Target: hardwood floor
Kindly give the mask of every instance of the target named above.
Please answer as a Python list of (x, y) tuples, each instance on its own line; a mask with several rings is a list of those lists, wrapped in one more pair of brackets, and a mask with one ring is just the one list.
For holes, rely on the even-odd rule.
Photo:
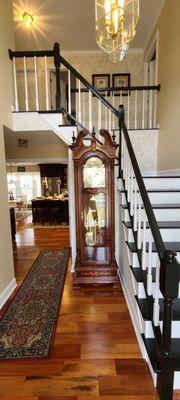
[[(68, 272), (59, 317), (52, 357), (48, 360), (32, 362), (27, 361), (15, 362), (1, 362), (0, 367), (0, 399), (9, 400), (15, 399), (38, 400), (97, 400), (154, 400), (158, 398), (154, 388), (148, 367), (142, 359), (123, 294), (120, 289), (112, 292), (107, 288), (90, 288), (73, 291), (72, 286), (72, 277), (70, 271)], [(26, 228), (26, 223), (30, 222), (31, 216), (27, 219), (19, 222), (14, 247), (15, 272), (18, 284), (22, 282), (37, 255), (41, 249), (54, 248), (63, 248), (69, 246), (69, 234), (68, 229), (38, 229)]]

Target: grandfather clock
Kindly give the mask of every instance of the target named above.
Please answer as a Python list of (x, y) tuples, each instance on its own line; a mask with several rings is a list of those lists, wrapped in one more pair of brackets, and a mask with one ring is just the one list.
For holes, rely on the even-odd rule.
[(108, 284), (114, 287), (119, 285), (117, 270), (117, 265), (115, 259), (115, 242), (114, 193), (114, 161), (116, 157), (116, 150), (118, 146), (112, 139), (109, 133), (104, 130), (100, 131), (103, 143), (97, 140), (95, 132), (91, 135), (86, 129), (78, 133), (77, 138), (73, 138), (73, 143), (70, 147), (73, 153), (75, 184), (75, 201), (76, 223), (76, 247), (77, 251), (73, 283), (74, 289), (86, 285), (93, 285)]

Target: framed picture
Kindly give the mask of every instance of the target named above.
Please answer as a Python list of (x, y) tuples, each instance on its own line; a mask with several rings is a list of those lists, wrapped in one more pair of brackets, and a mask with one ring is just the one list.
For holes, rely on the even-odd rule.
[[(113, 87), (129, 87), (130, 85), (130, 75), (129, 73), (123, 74), (124, 73), (120, 74), (113, 74), (112, 77), (112, 83)], [(128, 95), (128, 91), (122, 91), (122, 96), (126, 96)], [(114, 94), (115, 96), (119, 96), (120, 94), (120, 89), (119, 91), (115, 91)]]
[[(95, 89), (111, 88), (110, 87), (110, 74), (93, 74), (92, 77), (92, 84)], [(105, 96), (105, 92), (101, 91), (100, 94), (103, 96)], [(110, 93), (110, 92), (108, 92), (107, 94), (109, 97)]]

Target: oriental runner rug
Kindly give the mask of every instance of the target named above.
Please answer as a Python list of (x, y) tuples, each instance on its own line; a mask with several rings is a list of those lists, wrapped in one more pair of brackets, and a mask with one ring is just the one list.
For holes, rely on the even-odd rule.
[(69, 257), (69, 249), (63, 250), (46, 250), (41, 252), (35, 261), (24, 281), (20, 287), (14, 299), (0, 322), (0, 360), (14, 360), (27, 359), (46, 358), (50, 355), (50, 351), (52, 347), (54, 337), (59, 309), (63, 291), (66, 273)]

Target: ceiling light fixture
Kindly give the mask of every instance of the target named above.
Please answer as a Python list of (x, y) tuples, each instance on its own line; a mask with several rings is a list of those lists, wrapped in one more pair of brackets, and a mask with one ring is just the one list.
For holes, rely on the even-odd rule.
[(120, 54), (122, 50), (124, 54), (125, 45), (132, 41), (135, 35), (136, 28), (139, 18), (139, 0), (95, 0), (96, 29), (97, 33), (96, 38), (98, 46), (111, 56), (111, 60), (118, 58), (113, 56)]
[(25, 12), (23, 14), (23, 21), (27, 29), (29, 29), (33, 26), (35, 22), (35, 18), (33, 14)]

